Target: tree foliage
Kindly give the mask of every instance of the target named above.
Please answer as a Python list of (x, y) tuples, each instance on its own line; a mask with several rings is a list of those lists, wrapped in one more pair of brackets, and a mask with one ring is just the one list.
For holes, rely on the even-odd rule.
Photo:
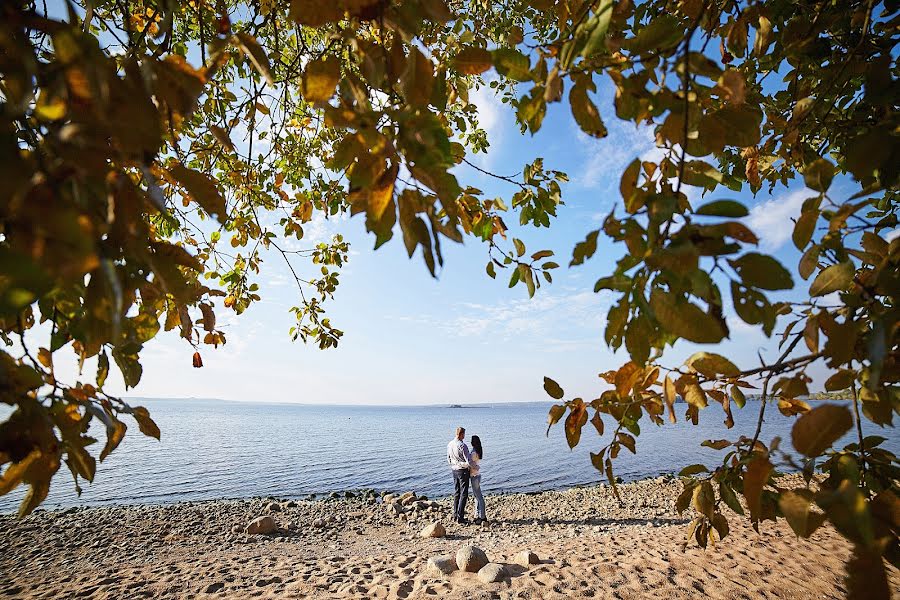
[[(635, 159), (620, 176), (621, 204), (572, 251), (571, 268), (589, 262), (604, 239), (623, 251), (614, 271), (597, 280), (594, 290), (616, 295), (603, 338), (614, 350), (624, 346), (631, 360), (600, 377), (610, 386), (589, 402), (578, 397), (553, 407), (548, 422), (564, 421), (566, 439), (574, 448), (588, 422), (607, 443), (590, 459), (615, 487), (613, 463), (622, 447), (634, 453), (642, 422), (676, 421), (676, 396), (687, 401), (686, 419), (695, 423), (710, 402), (723, 406), (729, 428), (747, 390), (762, 384), (759, 423), (754, 438), (703, 442), (726, 453), (719, 468), (687, 467), (679, 508), (697, 511), (688, 534), (703, 546), (728, 534), (725, 508), (759, 522), (783, 516), (798, 535), (808, 536), (826, 520), (855, 544), (848, 590), (856, 596), (865, 581), (885, 581), (884, 559), (898, 566), (898, 460), (862, 434), (861, 419), (889, 427), (899, 409), (896, 296), (900, 242), (885, 235), (897, 226), (898, 137), (896, 35), (899, 8), (892, 2), (630, 0), (368, 0), (216, 1), (126, 0), (68, 3), (55, 15), (36, 3), (4, 3), (0, 20), (0, 334), (9, 347), (0, 354), (0, 400), (15, 409), (0, 427), (0, 494), (24, 483), (31, 488), (20, 510), (25, 515), (42, 501), (63, 461), (76, 479), (92, 480), (97, 467), (87, 427), (96, 418), (108, 430), (100, 461), (122, 441), (130, 414), (145, 435), (161, 435), (145, 408), (131, 406), (103, 392), (112, 360), (129, 388), (140, 382), (140, 350), (162, 329), (179, 331), (201, 367), (200, 346), (226, 343), (215, 314), (225, 309), (241, 313), (260, 298), (255, 280), (269, 252), (281, 257), (299, 285), (293, 336), (329, 349), (342, 337), (324, 313), (349, 251), (343, 239), (296, 250), (311, 219), (361, 214), (377, 248), (399, 233), (410, 256), (418, 251), (432, 275), (442, 263), (442, 244), (472, 237), (487, 244), (489, 277), (507, 269), (510, 287), (523, 283), (531, 297), (558, 265), (548, 249), (530, 252), (519, 238), (507, 239), (505, 217), (525, 226), (548, 227), (561, 204), (564, 175), (535, 160), (515, 178), (491, 174), (511, 186), (509, 198), (490, 198), (458, 178), (459, 167), (488, 146), (469, 92), (488, 84), (510, 106), (523, 133), (539, 131), (548, 110), (565, 110), (588, 136), (605, 137), (610, 117), (654, 127), (659, 159)], [(803, 254), (796, 271), (809, 286), (804, 302), (773, 301), (770, 294), (805, 286), (774, 258), (757, 251), (758, 237), (745, 223), (748, 208), (723, 190), (770, 191), (800, 176), (810, 193), (795, 221), (792, 241)], [(714, 352), (700, 351), (681, 366), (667, 364), (664, 351), (678, 341), (715, 345), (730, 335), (726, 316), (732, 309), (740, 320), (777, 339), (782, 355), (773, 362), (747, 369)], [(803, 464), (759, 438), (768, 404), (797, 419), (791, 441)], [(851, 389), (851, 404), (812, 407), (806, 401), (811, 365), (828, 368), (827, 391)], [(57, 381), (53, 365), (64, 348), (80, 363), (96, 358), (97, 370), (85, 383)], [(802, 469), (808, 487), (784, 490), (776, 466)], [(602, 114), (596, 102), (598, 85), (615, 90), (614, 114)], [(831, 445), (854, 426), (860, 439), (840, 451)], [(838, 175), (855, 184), (847, 198), (831, 184)], [(543, 386), (554, 399), (565, 399), (562, 387), (547, 377)], [(691, 203), (686, 191), (698, 188), (712, 199)], [(613, 417), (616, 429), (605, 433), (600, 413)]]

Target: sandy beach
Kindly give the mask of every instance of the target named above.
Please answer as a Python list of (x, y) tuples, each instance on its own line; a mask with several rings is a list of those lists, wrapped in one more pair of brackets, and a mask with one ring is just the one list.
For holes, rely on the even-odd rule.
[[(731, 535), (713, 549), (682, 548), (687, 520), (676, 513), (673, 503), (682, 485), (676, 480), (658, 478), (620, 485), (621, 506), (607, 486), (487, 497), (489, 526), (461, 526), (449, 521), (449, 501), (405, 497), (405, 505), (371, 496), (315, 501), (263, 498), (242, 500), (39, 511), (20, 522), (10, 515), (0, 516), (0, 598), (392, 598), (547, 598), (676, 599), (843, 598), (843, 564), (850, 546), (831, 528), (821, 528), (810, 541), (797, 539), (785, 523), (765, 523), (759, 535), (738, 517), (731, 519)], [(454, 570), (446, 575), (428, 560), (447, 555), (452, 563), (460, 549), (470, 545), (480, 548), (497, 568), (490, 574)], [(247, 534), (246, 525), (260, 516), (272, 516), (276, 530), (266, 534)], [(423, 528), (436, 522), (447, 529), (444, 537), (420, 537)], [(900, 590), (900, 577), (892, 571), (891, 585)]]

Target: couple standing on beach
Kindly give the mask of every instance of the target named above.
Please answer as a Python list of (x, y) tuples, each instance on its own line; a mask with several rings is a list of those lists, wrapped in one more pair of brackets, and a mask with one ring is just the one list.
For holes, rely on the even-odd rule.
[(447, 457), (454, 479), (453, 519), (460, 524), (468, 524), (465, 515), (465, 509), (470, 483), (476, 500), (477, 516), (475, 522), (479, 524), (487, 521), (485, 511), (485, 503), (481, 488), (481, 475), (480, 464), (483, 457), (483, 449), (479, 436), (471, 437), (472, 449), (471, 453), (465, 442), (465, 428), (457, 427), (455, 438), (448, 443)]

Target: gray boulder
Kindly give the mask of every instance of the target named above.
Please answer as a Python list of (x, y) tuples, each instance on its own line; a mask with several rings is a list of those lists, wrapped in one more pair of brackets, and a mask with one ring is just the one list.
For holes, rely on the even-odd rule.
[(477, 575), (478, 579), (484, 583), (496, 583), (502, 581), (508, 577), (507, 571), (503, 565), (496, 563), (488, 563), (478, 571)]
[(457, 569), (456, 561), (454, 555), (442, 555), (430, 558), (427, 562), (426, 569), (427, 574), (436, 577), (440, 577), (450, 574)]
[(483, 550), (473, 545), (467, 545), (459, 549), (456, 555), (456, 563), (458, 568), (463, 571), (476, 573), (483, 567), (489, 563), (488, 558)]

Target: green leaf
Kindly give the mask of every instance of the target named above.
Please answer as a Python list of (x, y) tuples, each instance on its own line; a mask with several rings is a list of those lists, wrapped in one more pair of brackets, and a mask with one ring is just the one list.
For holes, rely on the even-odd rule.
[(829, 377), (826, 381), (824, 385), (826, 391), (840, 391), (848, 388), (855, 382), (855, 372), (848, 369), (842, 369)]
[(117, 348), (112, 351), (113, 357), (121, 372), (127, 389), (135, 387), (140, 381), (142, 374), (142, 367), (138, 360), (138, 353), (127, 352)]
[(526, 253), (526, 248), (524, 244), (521, 240), (514, 238), (513, 243), (517, 253), (517, 257), (521, 257)]
[(487, 264), (486, 269), (487, 274), (493, 279), (497, 278), (496, 277), (496, 273), (495, 268), (493, 261), (489, 261)]
[(596, 105), (592, 102), (588, 96), (586, 87), (579, 81), (570, 92), (569, 98), (572, 114), (578, 124), (584, 132), (593, 137), (600, 138), (605, 137), (608, 133), (606, 128), (603, 123)]
[(802, 212), (795, 225), (792, 235), (792, 239), (797, 250), (803, 250), (810, 241), (814, 233), (815, 227), (819, 217), (819, 209), (811, 209)]
[(835, 166), (826, 159), (820, 158), (806, 166), (803, 172), (805, 184), (809, 188), (819, 192), (826, 192), (829, 188), (835, 174)]
[(491, 54), (493, 63), (497, 72), (509, 78), (520, 82), (529, 81), (532, 79), (530, 71), (530, 62), (527, 56), (517, 50), (509, 48), (500, 48), (492, 51)]
[(695, 305), (669, 292), (665, 292), (655, 288), (651, 294), (650, 305), (657, 320), (667, 331), (681, 338), (698, 343), (716, 343), (722, 340), (727, 334), (724, 324), (718, 319), (703, 311)]
[(685, 477), (697, 474), (699, 473), (708, 472), (708, 468), (702, 464), (695, 464), (685, 467), (679, 472), (679, 476)]
[(853, 263), (848, 261), (832, 265), (821, 271), (814, 280), (809, 289), (810, 296), (823, 296), (833, 292), (845, 290), (853, 281), (855, 270)]
[(96, 381), (98, 388), (102, 388), (105, 383), (108, 376), (110, 365), (108, 356), (105, 350), (100, 353), (98, 360), (98, 368), (96, 377)]
[(520, 271), (518, 268), (514, 268), (511, 275), (508, 286), (509, 288), (513, 288), (520, 280)]
[(676, 500), (676, 509), (679, 514), (682, 514), (687, 509), (690, 504), (695, 488), (699, 485), (697, 481), (693, 480), (684, 481), (684, 488)]
[(733, 385), (730, 389), (731, 396), (737, 406), (742, 409), (746, 403), (746, 399), (744, 394), (738, 385)]
[(589, 32), (584, 46), (581, 51), (581, 55), (585, 57), (589, 57), (601, 50), (606, 50), (606, 46), (605, 41), (613, 10), (613, 0), (601, 0), (598, 6), (595, 7), (595, 14), (584, 23), (583, 29)]
[(703, 205), (693, 212), (696, 214), (701, 215), (734, 218), (739, 218), (747, 216), (749, 212), (746, 207), (742, 203), (732, 200), (716, 200)]
[(845, 434), (853, 426), (853, 419), (848, 407), (831, 404), (824, 404), (805, 413), (795, 422), (792, 431), (792, 441), (796, 450), (807, 457), (816, 457), (820, 455)]
[(676, 46), (684, 36), (684, 30), (678, 18), (673, 15), (667, 14), (657, 16), (647, 25), (637, 29), (635, 37), (625, 40), (624, 46), (633, 53), (640, 54), (651, 52), (662, 52)]
[(543, 384), (544, 390), (553, 398), (558, 400), (563, 398), (564, 392), (557, 382), (550, 378), (545, 376)]
[(739, 275), (746, 286), (769, 290), (777, 290), (792, 289), (793, 281), (789, 272), (776, 260), (770, 256), (757, 253), (747, 253), (737, 259), (728, 261)]
[(721, 498), (729, 508), (737, 514), (744, 515), (744, 510), (739, 501), (732, 487), (728, 484), (724, 482), (720, 482), (719, 487), (719, 494)]

